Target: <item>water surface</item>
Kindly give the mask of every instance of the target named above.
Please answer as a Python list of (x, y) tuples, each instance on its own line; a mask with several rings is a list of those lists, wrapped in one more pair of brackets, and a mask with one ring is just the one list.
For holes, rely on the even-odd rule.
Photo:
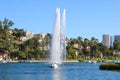
[(0, 80), (119, 80), (120, 78), (120, 72), (115, 71), (99, 70), (99, 66), (101, 63), (92, 64), (90, 63), (85, 63), (73, 62), (65, 63), (58, 69), (54, 69), (50, 68), (48, 63), (44, 62), (39, 62), (41, 63), (12, 63), (4, 64), (0, 64)]

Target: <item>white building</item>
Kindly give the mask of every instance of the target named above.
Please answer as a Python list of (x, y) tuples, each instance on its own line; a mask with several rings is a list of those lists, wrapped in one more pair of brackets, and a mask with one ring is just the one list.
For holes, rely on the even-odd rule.
[(21, 40), (24, 41), (29, 40), (27, 39), (33, 38), (34, 34), (33, 32), (29, 31), (25, 31), (25, 36), (21, 37)]

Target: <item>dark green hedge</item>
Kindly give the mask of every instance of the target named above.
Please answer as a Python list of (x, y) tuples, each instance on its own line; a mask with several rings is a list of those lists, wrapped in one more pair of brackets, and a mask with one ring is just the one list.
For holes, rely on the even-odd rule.
[(109, 63), (100, 65), (99, 69), (102, 70), (120, 70), (120, 64), (107, 64)]

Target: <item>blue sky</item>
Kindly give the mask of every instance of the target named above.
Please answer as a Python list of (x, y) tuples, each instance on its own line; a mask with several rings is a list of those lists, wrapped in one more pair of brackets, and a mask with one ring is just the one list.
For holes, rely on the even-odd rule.
[(12, 27), (15, 28), (22, 28), (25, 30), (29, 30), (36, 34), (39, 33), (53, 33), (53, 29), (54, 25), (56, 8), (60, 8), (62, 14), (64, 7), (66, 10), (66, 33), (68, 38), (76, 38), (79, 36), (83, 37), (81, 38), (86, 38), (90, 39), (93, 36), (101, 41), (102, 39), (102, 35), (104, 34), (108, 34), (112, 36), (115, 35), (119, 35), (120, 33), (120, 0), (1, 0), (0, 3), (0, 20), (4, 20), (2, 19), (7, 18), (12, 21), (16, 24)]

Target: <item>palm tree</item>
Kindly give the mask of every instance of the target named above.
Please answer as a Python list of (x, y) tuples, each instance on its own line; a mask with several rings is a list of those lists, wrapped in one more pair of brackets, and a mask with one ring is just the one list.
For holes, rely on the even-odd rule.
[[(10, 52), (13, 48), (12, 43), (11, 45), (9, 40), (13, 39), (12, 38), (10, 32), (10, 27), (13, 26), (14, 23), (11, 21), (5, 18), (3, 22), (1, 20), (0, 23), (0, 42), (1, 40), (0, 45), (1, 43), (3, 48), (2, 51), (4, 48), (4, 51), (10, 53)], [(9, 57), (10, 57), (10, 56), (9, 55)]]
[(79, 57), (82, 52), (83, 43), (82, 38), (83, 37), (78, 36), (77, 41), (79, 47), (78, 49), (79, 55), (78, 53)]
[(98, 45), (97, 47), (98, 41), (98, 39), (97, 39), (93, 37), (92, 36), (90, 43), (90, 47), (91, 45), (90, 49), (91, 57), (93, 57), (97, 56), (96, 54), (98, 51), (98, 47), (97, 49)]
[(84, 55), (85, 53), (85, 57), (91, 56), (90, 55), (90, 43), (89, 39), (85, 38), (84, 41), (83, 48), (84, 46), (83, 51)]
[(114, 44), (114, 49), (120, 51), (120, 40), (115, 40), (113, 46)]
[(15, 24), (11, 21), (5, 18), (2, 24), (3, 32), (3, 39), (7, 40), (10, 39), (10, 27), (14, 25)]
[(17, 40), (21, 40), (20, 39), (24, 34), (24, 30), (23, 29), (19, 29), (15, 28), (13, 32), (13, 34)]
[(52, 37), (50, 36), (52, 35), (48, 33), (45, 38), (46, 40), (47, 51), (49, 49)]
[(2, 39), (3, 32), (2, 23), (0, 20), (0, 39)]

